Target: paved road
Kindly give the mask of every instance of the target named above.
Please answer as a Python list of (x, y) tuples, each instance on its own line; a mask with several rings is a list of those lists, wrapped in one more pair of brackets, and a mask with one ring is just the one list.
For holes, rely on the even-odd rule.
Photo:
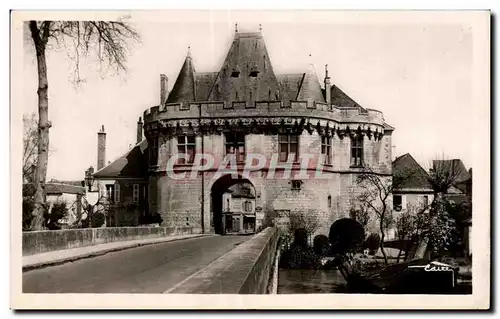
[(71, 263), (28, 271), (23, 273), (23, 293), (162, 293), (209, 264), (241, 243), (251, 238), (251, 236), (215, 236), (196, 238), (139, 247), (111, 253), (93, 258), (79, 260)]

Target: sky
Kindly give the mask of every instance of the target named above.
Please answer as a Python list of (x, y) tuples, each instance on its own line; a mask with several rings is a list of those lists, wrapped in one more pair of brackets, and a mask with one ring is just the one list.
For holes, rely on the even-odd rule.
[[(482, 116), (474, 105), (473, 58), (474, 31), (469, 24), (437, 17), (424, 19), (396, 13), (389, 17), (381, 14), (337, 13), (308, 14), (303, 12), (278, 12), (198, 11), (193, 12), (131, 13), (132, 23), (141, 36), (141, 43), (132, 45), (127, 61), (128, 71), (119, 75), (101, 74), (94, 60), (82, 60), (81, 69), (85, 82), (76, 87), (71, 81), (73, 70), (71, 57), (66, 50), (52, 47), (48, 55), (49, 105), (49, 118), (52, 123), (47, 179), (73, 180), (84, 178), (84, 171), (97, 163), (97, 132), (103, 124), (107, 133), (106, 161), (113, 161), (135, 144), (137, 120), (147, 108), (158, 105), (160, 73), (168, 75), (171, 90), (190, 46), (196, 72), (218, 71), (232, 41), (236, 22), (240, 32), (257, 32), (260, 24), (275, 74), (305, 72), (309, 63), (313, 63), (320, 82), (323, 83), (324, 67), (327, 63), (331, 81), (364, 107), (382, 111), (386, 122), (396, 128), (393, 134), (393, 157), (409, 153), (425, 168), (435, 157), (461, 158), (467, 168), (473, 166), (474, 120)], [(37, 74), (35, 53), (26, 46), (23, 54), (23, 113), (37, 112)]]

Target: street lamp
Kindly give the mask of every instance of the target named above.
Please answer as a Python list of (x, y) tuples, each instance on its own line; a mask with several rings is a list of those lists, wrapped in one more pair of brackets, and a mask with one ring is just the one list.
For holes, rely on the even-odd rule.
[(93, 184), (94, 179), (93, 172), (94, 174), (94, 169), (91, 165), (87, 171), (86, 169), (85, 176), (85, 180), (86, 184), (88, 187), (89, 192), (90, 192)]

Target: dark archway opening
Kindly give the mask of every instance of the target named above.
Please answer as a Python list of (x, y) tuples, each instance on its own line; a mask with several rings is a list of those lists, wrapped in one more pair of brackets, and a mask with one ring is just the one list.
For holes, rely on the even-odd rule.
[[(233, 218), (229, 212), (230, 208), (228, 208), (229, 202), (225, 206), (223, 200), (223, 195), (229, 191), (229, 189), (238, 184), (249, 186), (251, 194), (248, 196), (252, 196), (255, 200), (255, 187), (248, 179), (238, 176), (238, 178), (234, 178), (229, 173), (219, 178), (213, 185), (211, 189), (211, 209), (213, 216), (213, 229), (216, 234), (225, 234), (233, 222), (229, 219)], [(242, 216), (246, 214), (242, 214), (241, 218), (246, 220), (248, 217)], [(255, 216), (255, 212), (253, 209), (253, 216)], [(251, 213), (246, 215), (251, 217)], [(254, 223), (255, 225), (255, 217), (253, 217)]]

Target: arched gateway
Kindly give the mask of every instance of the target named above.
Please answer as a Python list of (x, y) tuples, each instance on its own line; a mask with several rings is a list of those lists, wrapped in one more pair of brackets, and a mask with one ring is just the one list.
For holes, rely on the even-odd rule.
[[(187, 55), (171, 90), (168, 90), (166, 77), (161, 76), (161, 103), (146, 110), (144, 114), (144, 134), (147, 140), (141, 148), (147, 172), (143, 174), (147, 181), (148, 211), (162, 216), (162, 227), (191, 227), (193, 232), (240, 233), (263, 226), (280, 214), (286, 214), (295, 210), (303, 212), (313, 210), (321, 212), (319, 233), (327, 234), (329, 225), (342, 213), (349, 211), (364, 188), (356, 182), (356, 176), (368, 166), (371, 172), (390, 178), (392, 169), (391, 152), (393, 127), (386, 123), (380, 111), (364, 108), (331, 82), (326, 67), (323, 86), (312, 67), (299, 74), (275, 74), (261, 32), (243, 33), (236, 32), (228, 54), (220, 69), (209, 72), (198, 73), (194, 66), (194, 57)], [(235, 163), (223, 172), (236, 171), (249, 179), (228, 175), (218, 176), (219, 167), (229, 153), (235, 155)], [(250, 170), (256, 175), (248, 176), (244, 174), (246, 161), (251, 157), (265, 159), (259, 162), (264, 167)], [(250, 184), (255, 200), (247, 193), (244, 198), (236, 185)], [(203, 172), (193, 173), (193, 169), (202, 164), (198, 155), (208, 156)], [(133, 162), (127, 157), (119, 159), (111, 168)], [(311, 159), (311, 165), (305, 165), (308, 174), (301, 174), (303, 160)], [(290, 174), (285, 174), (283, 166), (292, 168)], [(138, 193), (130, 189), (130, 197), (136, 198)], [(322, 177), (316, 177), (319, 170)]]
[(216, 234), (244, 233), (254, 233), (256, 224), (255, 211), (255, 187), (249, 180), (240, 176), (234, 178), (230, 173), (221, 177), (215, 181), (211, 188), (211, 206), (212, 226)]

